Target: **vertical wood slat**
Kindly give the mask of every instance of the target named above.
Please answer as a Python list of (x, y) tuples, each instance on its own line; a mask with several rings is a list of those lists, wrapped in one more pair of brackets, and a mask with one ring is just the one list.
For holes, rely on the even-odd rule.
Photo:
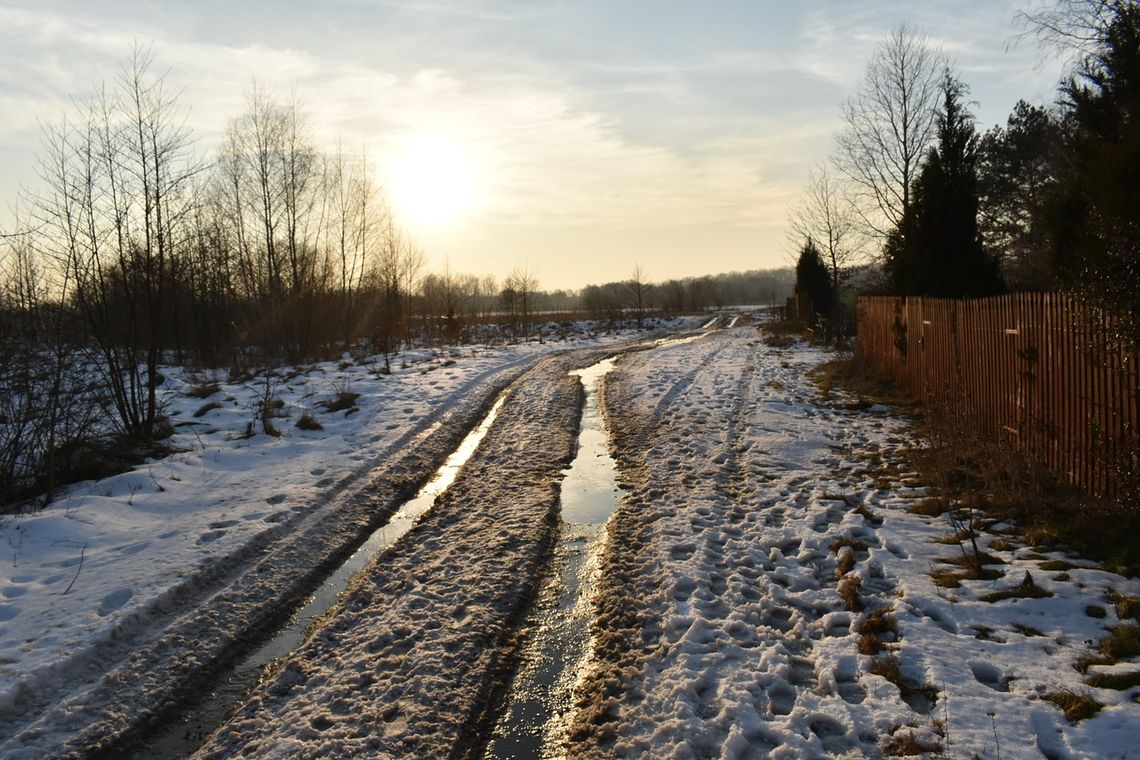
[[(1110, 496), (1119, 491), (1115, 465), (1130, 456), (1135, 469), (1138, 447), (1138, 394), (1140, 386), (1136, 346), (1124, 345), (1111, 337), (1118, 321), (1059, 294), (1021, 294), (974, 300), (866, 297), (859, 299), (857, 357), (877, 374), (892, 377), (908, 390), (951, 414), (957, 422), (998, 440), (1010, 442), (1069, 481), (1089, 491)], [(905, 330), (905, 352), (899, 349), (896, 318)]]

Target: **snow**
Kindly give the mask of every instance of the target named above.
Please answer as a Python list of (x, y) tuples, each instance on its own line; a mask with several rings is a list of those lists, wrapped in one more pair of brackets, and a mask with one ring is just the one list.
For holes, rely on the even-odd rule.
[[(752, 327), (739, 327), (653, 351), (627, 354), (606, 380), (605, 406), (629, 494), (613, 520), (597, 605), (598, 649), (578, 693), (578, 712), (570, 727), (569, 757), (874, 757), (900, 750), (909, 740), (956, 757), (1126, 757), (1140, 733), (1137, 687), (1125, 692), (1087, 687), (1072, 664), (1119, 622), (1104, 597), (1108, 590), (1136, 595), (1140, 584), (1097, 569), (1070, 569), (1067, 580), (1043, 569), (1030, 548), (989, 549), (1007, 563), (998, 581), (964, 581), (959, 589), (939, 589), (929, 575), (938, 560), (961, 552), (931, 540), (952, 532), (948, 520), (909, 514), (905, 508), (923, 488), (880, 488), (866, 464), (870, 454), (893, 461), (907, 434), (905, 423), (876, 408), (862, 411), (821, 402), (805, 373), (827, 355), (811, 347), (771, 350)], [(906, 692), (872, 669), (874, 657), (859, 653), (860, 626), (874, 610), (893, 610), (899, 632), (883, 635), (884, 655), (895, 656)], [(1061, 689), (1089, 692), (1106, 706), (1096, 717), (1072, 724), (1043, 695)], [(837, 561), (849, 554), (864, 611), (848, 610), (839, 592)], [(1027, 572), (1053, 597), (982, 601), (987, 593), (1017, 586)], [(1084, 613), (1088, 604), (1102, 604), (1108, 616), (1099, 620)]]
[[(271, 619), (278, 604), (296, 596), (318, 570), (382, 521), (439, 464), (503, 386), (544, 355), (574, 347), (610, 344), (631, 337), (630, 331), (589, 335), (577, 324), (572, 341), (410, 352), (393, 360), (391, 375), (383, 375), (381, 358), (332, 362), (278, 372), (268, 380), (285, 416), (274, 420), (281, 437), (263, 434), (255, 412), (266, 391), (264, 374), (232, 382), (222, 373), (192, 373), (173, 367), (164, 368), (163, 402), (177, 429), (169, 443), (177, 452), (120, 475), (71, 487), (53, 504), (37, 513), (0, 520), (0, 738), (0, 755), (36, 757), (62, 746), (75, 748), (108, 740), (171, 699), (181, 680), (205, 672), (242, 636), (244, 626)], [(354, 410), (329, 412), (321, 405), (346, 390), (360, 394)], [(306, 431), (294, 426), (305, 411), (318, 418), (324, 430)], [(189, 397), (188, 392), (214, 380), (220, 390), (206, 399)], [(257, 435), (241, 437), (252, 421)]]
[[(623, 351), (600, 391), (624, 499), (610, 520), (594, 603), (593, 652), (579, 678), (567, 757), (881, 757), (919, 746), (958, 758), (1128, 757), (1140, 732), (1140, 686), (1120, 691), (1089, 686), (1073, 665), (1121, 622), (1108, 594), (1140, 595), (1140, 584), (1059, 552), (1040, 552), (992, 525), (981, 541), (1000, 577), (939, 589), (930, 575), (961, 550), (936, 540), (954, 532), (948, 520), (906, 510), (928, 493), (900, 457), (912, 433), (886, 406), (822, 400), (806, 374), (830, 355), (803, 344), (774, 350), (747, 318), (694, 321), (713, 333), (629, 347), (623, 334), (577, 341), (409, 355), (384, 377), (375, 361), (325, 363), (275, 378), (273, 391), (291, 417), (276, 421), (282, 435), (239, 438), (264, 391), (264, 377), (227, 382), (209, 399), (191, 399), (186, 391), (205, 380), (169, 367), (164, 387), (181, 451), (122, 475), (76, 486), (43, 512), (0, 522), (0, 756), (73, 756), (110, 748), (232, 653), (250, 625), (263, 625), (394, 512), (446, 458), (504, 387), (512, 387), (496, 421), (450, 488), (401, 540), (364, 569), (334, 615), (274, 671), (200, 753), (204, 757), (449, 756), (478, 751), (495, 721), (494, 707), (519, 654), (517, 630), (537, 592), (558, 531), (558, 485), (576, 448), (581, 385), (567, 372)], [(1072, 724), (1045, 696), (1070, 689), (1105, 705), (1096, 716)], [(987, 595), (1016, 588), (1028, 572), (1045, 597), (986, 600)], [(328, 413), (320, 404), (349, 388), (360, 411)], [(870, 638), (880, 653), (866, 655), (868, 626), (884, 611), (895, 621)], [(317, 416), (325, 430), (304, 432), (293, 425), (304, 410)], [(1140, 663), (1094, 666), (1088, 673), (1132, 673)], [(878, 463), (904, 469), (884, 483)], [(195, 419), (194, 412), (215, 399), (222, 405)]]
[(485, 720), (483, 712), (514, 641), (514, 629), (537, 591), (540, 567), (558, 534), (558, 477), (573, 457), (577, 436), (581, 385), (566, 372), (582, 358), (553, 357), (526, 374), (511, 391), (494, 424), (452, 486), (418, 522), (405, 539), (380, 556), (356, 581), (334, 619), (285, 662), (281, 668), (199, 753), (198, 757), (263, 756), (446, 756), (476, 743)]

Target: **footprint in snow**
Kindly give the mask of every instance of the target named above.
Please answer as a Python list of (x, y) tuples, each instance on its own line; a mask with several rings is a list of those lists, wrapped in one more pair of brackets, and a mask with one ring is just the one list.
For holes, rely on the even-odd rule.
[(197, 542), (198, 545), (205, 545), (213, 542), (225, 535), (226, 531), (222, 530), (210, 530), (200, 536)]
[(112, 592), (104, 597), (101, 601), (97, 613), (100, 617), (104, 617), (119, 609), (128, 601), (133, 597), (133, 590), (125, 588)]
[(22, 586), (7, 586), (0, 592), (5, 598), (10, 599), (22, 597), (27, 593), (27, 588)]
[(690, 558), (696, 552), (696, 546), (692, 543), (684, 543), (680, 544), (675, 544), (670, 551), (670, 557), (674, 560), (682, 561)]
[(208, 527), (212, 529), (222, 529), (232, 527), (238, 524), (238, 520), (223, 520), (210, 523)]
[(796, 691), (788, 685), (784, 683), (779, 683), (767, 692), (770, 707), (773, 714), (777, 716), (785, 716), (790, 714), (795, 707), (796, 699)]
[(285, 502), (288, 498), (287, 494), (276, 494), (267, 498), (266, 501), (269, 504), (273, 505), (277, 505)]
[(0, 605), (0, 622), (10, 621), (20, 614), (22, 610), (19, 606), (7, 604)]
[(989, 688), (999, 692), (1008, 692), (1009, 688), (1008, 683), (1009, 679), (1005, 677), (1000, 669), (996, 666), (990, 663), (982, 661), (970, 661), (968, 664), (976, 680)]
[(142, 541), (120, 547), (116, 551), (123, 555), (130, 556), (139, 553), (149, 547), (149, 541)]

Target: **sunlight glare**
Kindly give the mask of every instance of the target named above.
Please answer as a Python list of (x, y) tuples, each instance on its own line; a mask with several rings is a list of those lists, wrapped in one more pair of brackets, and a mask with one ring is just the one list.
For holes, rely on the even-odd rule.
[(409, 137), (391, 165), (389, 177), (390, 198), (399, 221), (423, 228), (438, 228), (450, 226), (466, 217), (477, 204), (476, 174), (470, 156), (453, 140), (439, 133), (424, 133)]

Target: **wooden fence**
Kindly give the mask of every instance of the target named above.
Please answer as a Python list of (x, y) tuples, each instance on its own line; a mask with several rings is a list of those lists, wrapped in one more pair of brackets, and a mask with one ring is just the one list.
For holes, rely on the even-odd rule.
[(858, 306), (857, 357), (877, 374), (893, 378), (911, 392), (982, 433), (1023, 450), (1070, 482), (1089, 492), (1114, 497), (1123, 495), (1126, 480), (1140, 472), (1138, 425), (1138, 354), (1136, 344), (1114, 337), (1115, 318), (1059, 294), (1018, 294), (974, 300), (880, 297), (861, 297)]

